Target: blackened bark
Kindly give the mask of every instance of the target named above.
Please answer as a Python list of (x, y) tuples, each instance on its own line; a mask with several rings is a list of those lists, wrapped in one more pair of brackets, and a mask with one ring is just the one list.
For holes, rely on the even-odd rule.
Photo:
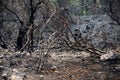
[[(16, 49), (18, 50), (22, 50), (26, 47), (29, 49), (33, 50), (33, 46), (34, 42), (33, 44), (33, 39), (34, 35), (33, 37), (34, 27), (34, 21), (36, 10), (41, 3), (43, 3), (43, 0), (39, 1), (35, 6), (34, 1), (35, 0), (29, 0), (29, 6), (25, 6), (28, 7), (30, 7), (30, 13), (29, 14), (31, 15), (27, 16), (29, 18), (28, 22), (26, 22), (22, 21), (20, 17), (17, 13), (10, 9), (8, 9), (10, 8), (6, 6), (8, 5), (2, 5), (3, 7), (15, 16), (21, 25), (19, 31), (19, 32), (16, 43)], [(29, 29), (32, 25), (32, 29), (29, 30)], [(26, 42), (28, 41), (29, 43)], [(26, 40), (27, 38), (28, 40)]]
[(21, 50), (22, 46), (23, 48), (24, 42), (23, 44), (25, 36), (27, 30), (23, 29), (20, 28), (19, 30), (19, 34), (17, 40), (17, 50)]
[(30, 33), (29, 32), (30, 36), (30, 40), (31, 40), (29, 44), (30, 50), (33, 51), (33, 43), (34, 45), (33, 38), (34, 26), (34, 19), (35, 17), (34, 16), (36, 12), (37, 6), (42, 3), (42, 1), (38, 2), (34, 7), (33, 2), (33, 0), (30, 0), (30, 4), (29, 4), (31, 8), (31, 12), (29, 18), (28, 26), (32, 26), (32, 29)]
[(98, 1), (94, 0), (92, 1), (95, 3)]
[(33, 30), (32, 30), (30, 35), (31, 37), (30, 49), (32, 52), (33, 50), (33, 43), (34, 45), (33, 38)]
[(32, 29), (30, 33), (30, 36), (31, 40), (29, 46), (31, 51), (33, 51), (33, 43), (34, 45), (33, 40), (33, 25), (34, 19), (34, 15), (36, 11), (36, 9), (33, 5), (33, 0), (30, 0), (31, 13), (29, 19), (29, 24), (28, 22), (29, 26), (32, 25)]
[(6, 6), (3, 5), (4, 8), (10, 12), (15, 15), (19, 22), (20, 22), (21, 26), (19, 30), (19, 34), (17, 38), (17, 44), (16, 42), (17, 45), (16, 47), (18, 51), (19, 50), (23, 47), (23, 42), (26, 31), (27, 30), (22, 29), (23, 27), (24, 22), (23, 22), (15, 12), (11, 10)]
[[(40, 4), (44, 1), (40, 1), (35, 5), (33, 5), (33, 0), (30, 0), (29, 7), (30, 5), (30, 16), (28, 16), (29, 18), (28, 22), (26, 26), (27, 26), (26, 30), (25, 28), (25, 24), (23, 28), (23, 26), (20, 27), (23, 29), (19, 29), (19, 35), (17, 39), (17, 49), (19, 50), (23, 49), (23, 46), (26, 45), (28, 45), (24, 47), (27, 47), (29, 51), (33, 51), (33, 46), (34, 42), (33, 44), (33, 39), (34, 25), (34, 20), (35, 16), (34, 16), (36, 12), (36, 10), (39, 4)], [(25, 37), (30, 37), (28, 42), (30, 42), (26, 44), (25, 40), (24, 42), (25, 38)], [(26, 35), (28, 36), (25, 36), (31, 26), (32, 26), (32, 30), (30, 30), (30, 32)], [(20, 21), (22, 20), (19, 20), (21, 24), (22, 25), (24, 24)], [(29, 26), (30, 27), (28, 27), (28, 26)], [(28, 38), (26, 38), (26, 39), (27, 39)]]

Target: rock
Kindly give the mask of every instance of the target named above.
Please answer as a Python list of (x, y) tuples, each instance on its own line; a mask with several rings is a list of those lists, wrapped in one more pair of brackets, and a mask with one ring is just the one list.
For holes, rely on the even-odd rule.
[(0, 55), (0, 59), (4, 58), (4, 55)]
[(44, 76), (45, 75), (40, 75), (40, 78), (43, 78)]
[(14, 73), (19, 73), (19, 71), (18, 70), (14, 68), (12, 71)]
[(117, 58), (116, 52), (113, 50), (109, 50), (107, 53), (100, 56), (100, 60), (113, 60)]
[(25, 73), (23, 73), (14, 68), (12, 71), (12, 74), (19, 74), (19, 76), (25, 77), (26, 76)]
[(31, 55), (28, 51), (26, 54), (27, 57), (30, 57)]
[(2, 66), (0, 66), (0, 71), (1, 73), (4, 69), (4, 67)]
[(25, 76), (26, 75), (20, 72), (16, 69), (15, 68), (11, 71), (13, 72), (9, 74), (11, 74), (8, 78), (8, 80), (24, 80)]
[(24, 80), (23, 77), (22, 77), (18, 75), (12, 75), (7, 79), (10, 80)]
[(115, 68), (115, 70), (120, 72), (120, 65), (116, 65)]
[(81, 54), (81, 56), (87, 58), (85, 57), (90, 57), (90, 53), (89, 53), (82, 51)]
[(7, 73), (4, 73), (1, 75), (4, 80), (7, 80), (7, 76), (8, 77)]
[(51, 68), (52, 70), (57, 69), (57, 66), (53, 65)]
[(22, 52), (18, 51), (17, 50), (16, 54), (20, 54)]
[(90, 53), (83, 51), (79, 52), (76, 52), (77, 55), (75, 55), (75, 58), (86, 58), (90, 57)]
[(24, 80), (26, 76), (25, 75), (24, 73), (20, 72), (16, 69), (14, 68), (15, 69), (10, 70), (12, 69), (7, 70), (9, 69), (5, 70), (4, 69), (4, 73), (3, 71), (1, 76), (3, 79), (4, 80)]

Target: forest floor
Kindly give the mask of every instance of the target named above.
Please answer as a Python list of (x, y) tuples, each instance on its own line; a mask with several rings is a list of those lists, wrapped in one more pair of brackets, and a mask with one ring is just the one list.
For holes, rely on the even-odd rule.
[[(24, 75), (24, 80), (120, 80), (120, 56), (118, 56), (117, 60), (107, 61), (101, 61), (99, 58), (99, 56), (93, 55), (89, 53), (85, 52), (69, 51), (56, 52), (50, 53), (47, 64), (41, 69), (39, 73), (38, 72), (37, 73), (38, 69), (39, 54), (36, 52), (35, 52), (30, 55), (27, 52), (25, 56), (23, 53), (17, 52), (1, 51), (0, 54), (0, 80), (4, 80), (2, 78), (5, 74), (8, 77), (12, 74), (13, 70), (21, 74), (19, 75)], [(19, 80), (23, 80), (21, 79), (16, 79)], [(13, 79), (8, 79), (11, 80)], [(15, 80), (14, 78), (13, 80)]]

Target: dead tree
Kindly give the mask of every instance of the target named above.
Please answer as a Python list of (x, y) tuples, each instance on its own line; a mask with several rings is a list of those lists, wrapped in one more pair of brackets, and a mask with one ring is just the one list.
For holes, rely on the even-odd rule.
[(28, 20), (26, 22), (23, 20), (21, 18), (14, 10), (13, 8), (13, 10), (9, 8), (10, 7), (6, 4), (2, 5), (4, 8), (12, 14), (15, 15), (15, 16), (19, 22), (20, 23), (19, 32), (16, 43), (16, 49), (19, 50), (23, 51), (27, 46), (28, 49), (27, 50), (33, 51), (33, 43), (34, 45), (33, 40), (33, 33), (35, 28), (34, 21), (35, 15), (39, 5), (41, 5), (43, 3), (44, 5), (44, 1), (42, 0), (38, 1), (35, 5), (35, 1), (34, 0), (30, 0), (26, 3), (24, 4), (28, 4), (24, 6), (28, 8), (27, 11), (28, 9), (28, 15), (27, 16)]

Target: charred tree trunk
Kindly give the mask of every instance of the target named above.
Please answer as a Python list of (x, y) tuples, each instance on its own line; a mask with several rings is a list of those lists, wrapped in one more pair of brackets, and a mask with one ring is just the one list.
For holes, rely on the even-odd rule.
[[(28, 16), (29, 18), (27, 25), (23, 24), (25, 25), (23, 29), (21, 30), (19, 30), (19, 35), (17, 41), (17, 46), (18, 50), (24, 50), (22, 49), (27, 48), (27, 50), (32, 51), (33, 51), (33, 44), (34, 44), (33, 40), (34, 36), (33, 37), (34, 29), (34, 21), (36, 10), (38, 5), (42, 3), (42, 1), (39, 2), (35, 5), (32, 4), (34, 3), (33, 0), (30, 0), (29, 7), (30, 5), (30, 16)], [(25, 40), (25, 38), (26, 38), (26, 39)], [(24, 43), (24, 41), (25, 41), (25, 42)]]
[[(33, 51), (33, 43), (34, 45), (33, 39), (34, 25), (34, 20), (35, 16), (33, 15), (35, 15), (37, 6), (43, 2), (41, 1), (39, 2), (35, 5), (32, 4), (34, 3), (33, 0), (30, 0), (29, 4), (30, 8), (30, 16), (28, 16), (29, 18), (27, 25), (25, 26), (24, 25), (24, 29), (19, 31), (19, 35), (17, 41), (17, 46), (18, 50), (23, 50), (26, 46), (29, 51)], [(24, 42), (25, 38), (27, 39), (26, 42)], [(27, 27), (27, 29), (25, 29), (25, 27)]]
[(30, 14), (29, 21), (28, 25), (31, 26), (32, 26), (32, 31), (31, 29), (30, 33), (29, 37), (30, 35), (30, 40), (29, 47), (30, 51), (33, 51), (33, 46), (34, 42), (33, 41), (33, 37), (34, 25), (34, 15), (36, 11), (36, 7), (34, 6), (33, 5), (33, 0), (30, 0), (31, 13)]
[(94, 1), (92, 2), (96, 4), (97, 1), (96, 0), (92, 0)]
[(27, 31), (27, 29), (20, 28), (19, 30), (19, 34), (17, 38), (17, 48), (16, 46), (17, 50), (20, 50), (23, 51), (23, 49), (21, 50), (21, 49), (23, 46), (25, 42), (24, 43), (25, 38), (24, 40), (25, 36), (25, 35)]

